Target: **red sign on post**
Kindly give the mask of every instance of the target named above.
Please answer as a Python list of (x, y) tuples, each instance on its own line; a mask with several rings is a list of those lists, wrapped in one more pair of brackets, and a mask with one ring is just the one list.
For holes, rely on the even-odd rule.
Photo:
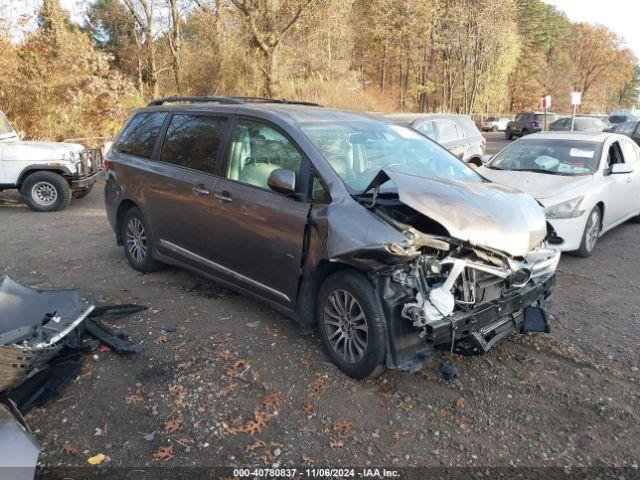
[(541, 98), (541, 106), (543, 110), (547, 110), (547, 109), (551, 108), (551, 96), (549, 95), (547, 95)]

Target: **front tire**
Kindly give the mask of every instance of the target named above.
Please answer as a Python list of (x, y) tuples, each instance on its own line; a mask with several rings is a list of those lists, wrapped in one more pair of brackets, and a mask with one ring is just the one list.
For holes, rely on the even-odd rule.
[(322, 285), (317, 297), (316, 314), (321, 338), (331, 360), (346, 374), (357, 379), (371, 378), (379, 375), (384, 371), (386, 352), (385, 324), (373, 286), (364, 276), (354, 271), (340, 271), (329, 276)]
[(602, 212), (600, 207), (596, 206), (590, 213), (584, 230), (580, 247), (575, 253), (577, 256), (586, 258), (592, 255), (599, 237), (602, 223)]
[(152, 254), (154, 247), (153, 238), (147, 221), (141, 210), (134, 206), (125, 213), (122, 224), (121, 237), (126, 257), (133, 268), (141, 272), (151, 272), (162, 268), (162, 264), (153, 259)]
[(57, 173), (48, 171), (38, 171), (27, 176), (21, 187), (20, 192), (26, 204), (34, 211), (45, 212), (58, 211), (63, 209), (70, 203), (71, 197), (71, 189), (66, 179)]
[(505, 131), (505, 136), (506, 140), (507, 140), (511, 141), (513, 138), (513, 136), (510, 130), (508, 129), (506, 130)]
[(94, 185), (95, 184), (92, 184), (86, 187), (74, 190), (73, 189), (72, 195), (73, 199), (81, 199), (89, 195), (93, 189)]

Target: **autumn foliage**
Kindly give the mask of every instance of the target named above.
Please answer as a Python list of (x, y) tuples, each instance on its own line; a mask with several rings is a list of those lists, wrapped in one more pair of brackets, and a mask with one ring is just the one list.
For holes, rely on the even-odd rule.
[(114, 136), (131, 109), (153, 97), (177, 94), (258, 95), (314, 101), (329, 106), (372, 111), (444, 111), (484, 114), (494, 114), (536, 108), (541, 95), (552, 94), (556, 111), (569, 111), (569, 94), (574, 88), (583, 92), (583, 112), (608, 112), (615, 107), (631, 107), (637, 102), (639, 80), (638, 59), (614, 33), (601, 26), (571, 23), (561, 12), (540, 0), (277, 0), (90, 0), (80, 18), (71, 18), (57, 0), (44, 0), (40, 8), (21, 24), (0, 21), (0, 107), (29, 137), (58, 139), (92, 136)]

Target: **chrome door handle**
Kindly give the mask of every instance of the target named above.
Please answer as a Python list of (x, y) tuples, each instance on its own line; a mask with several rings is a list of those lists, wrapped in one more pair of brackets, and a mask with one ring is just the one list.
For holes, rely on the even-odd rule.
[(215, 193), (213, 197), (221, 203), (229, 203), (233, 201), (233, 199), (225, 192), (221, 193)]
[(209, 196), (211, 192), (207, 189), (202, 186), (193, 186), (192, 191), (196, 196)]

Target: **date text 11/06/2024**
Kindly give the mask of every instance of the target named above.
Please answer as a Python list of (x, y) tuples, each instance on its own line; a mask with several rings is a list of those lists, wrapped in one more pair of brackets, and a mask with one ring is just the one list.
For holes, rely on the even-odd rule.
[(233, 469), (233, 476), (240, 478), (244, 477), (289, 478), (297, 477), (314, 478), (398, 478), (401, 474), (396, 470), (392, 470), (384, 468), (363, 468), (359, 469), (351, 468), (307, 468), (303, 469), (289, 468), (259, 468), (257, 469)]

